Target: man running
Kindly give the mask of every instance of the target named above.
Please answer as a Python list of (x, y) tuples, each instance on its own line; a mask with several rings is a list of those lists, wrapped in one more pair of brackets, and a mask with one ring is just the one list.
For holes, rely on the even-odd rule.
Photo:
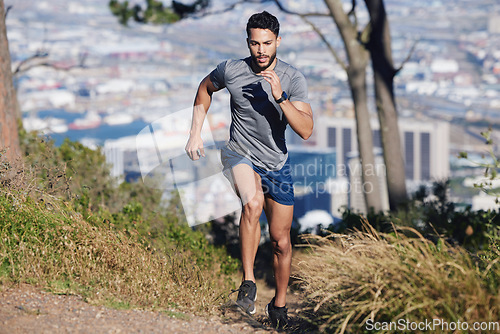
[(247, 43), (251, 57), (237, 60), (227, 60), (221, 63), (200, 83), (195, 100), (193, 111), (193, 119), (186, 151), (192, 161), (204, 156), (203, 143), (201, 136), (202, 125), (211, 103), (211, 97), (214, 92), (226, 88), (231, 96), (231, 112), (232, 118), (229, 143), (221, 150), (221, 158), (225, 173), (232, 183), (242, 203), (242, 209), (239, 230), (243, 270), (243, 281), (238, 291), (237, 304), (250, 314), (255, 314), (255, 301), (257, 296), (254, 273), (254, 263), (261, 235), (259, 219), (263, 209), (267, 218), (273, 250), (273, 268), (276, 285), (275, 296), (266, 307), (266, 312), (274, 328), (283, 328), (288, 322), (286, 303), (286, 296), (290, 273), (292, 253), (290, 235), (293, 213), (294, 195), (288, 155), (285, 140), (285, 129), (288, 124), (302, 139), (309, 139), (313, 129), (313, 118), (307, 95), (307, 85), (305, 77), (294, 67), (276, 58), (276, 52), (281, 40), (279, 33), (279, 23), (276, 17), (265, 11), (251, 16), (247, 24)]

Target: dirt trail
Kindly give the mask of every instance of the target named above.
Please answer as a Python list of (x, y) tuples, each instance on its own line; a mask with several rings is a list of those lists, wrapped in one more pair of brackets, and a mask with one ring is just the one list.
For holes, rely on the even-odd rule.
[[(5, 287), (0, 293), (0, 334), (35, 333), (159, 333), (261, 333), (277, 333), (271, 329), (264, 310), (265, 306), (273, 296), (273, 290), (266, 286), (264, 282), (257, 281), (258, 291), (257, 312), (254, 317), (246, 316), (233, 307), (226, 306), (218, 317), (205, 318), (193, 315), (188, 315), (177, 313), (152, 312), (139, 310), (116, 310), (100, 306), (93, 306), (83, 301), (81, 297), (73, 295), (56, 295), (48, 293), (29, 285), (17, 285), (9, 288)], [(298, 297), (290, 292), (289, 299), (289, 312), (293, 320), (297, 317), (295, 313)], [(289, 331), (294, 333), (305, 332), (297, 330), (301, 325), (295, 325), (295, 330)]]

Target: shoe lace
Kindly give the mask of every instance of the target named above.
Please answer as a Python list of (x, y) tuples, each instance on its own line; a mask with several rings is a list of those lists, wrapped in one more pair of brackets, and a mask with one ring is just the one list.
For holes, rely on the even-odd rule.
[(249, 283), (243, 282), (239, 289), (231, 289), (231, 292), (228, 297), (232, 295), (233, 293), (238, 292), (238, 298), (240, 298), (249, 297), (249, 293), (251, 289), (251, 285)]

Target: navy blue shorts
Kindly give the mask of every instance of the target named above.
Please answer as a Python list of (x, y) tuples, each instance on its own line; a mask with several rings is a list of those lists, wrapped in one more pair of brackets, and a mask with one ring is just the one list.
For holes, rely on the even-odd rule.
[(262, 188), (264, 195), (269, 196), (270, 198), (278, 203), (285, 205), (294, 205), (294, 191), (289, 158), (287, 160), (282, 168), (277, 171), (268, 171), (260, 167), (256, 166), (248, 159), (225, 147), (221, 151), (221, 159), (224, 169), (224, 175), (233, 183), (230, 171), (236, 165), (244, 163), (250, 166), (261, 178)]

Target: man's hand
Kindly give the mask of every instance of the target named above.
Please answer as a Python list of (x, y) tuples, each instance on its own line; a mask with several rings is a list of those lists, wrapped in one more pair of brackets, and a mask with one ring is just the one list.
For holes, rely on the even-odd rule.
[(272, 94), (275, 100), (278, 100), (281, 96), (283, 91), (281, 85), (280, 80), (277, 74), (272, 70), (264, 70), (259, 73), (266, 81), (270, 83), (272, 92)]
[(194, 137), (190, 136), (190, 137), (187, 144), (185, 148), (185, 150), (187, 154), (191, 160), (197, 160), (201, 157), (205, 157), (205, 154), (203, 146), (203, 142), (200, 136), (196, 136)]
[[(311, 136), (313, 127), (313, 120), (312, 111), (309, 103), (297, 101), (292, 102), (288, 100), (288, 102), (280, 103), (280, 107), (285, 115), (289, 125), (299, 136), (305, 140)], [(280, 99), (283, 92), (282, 89), (279, 77), (273, 70), (266, 70), (259, 73), (271, 86), (272, 94), (275, 100)]]

